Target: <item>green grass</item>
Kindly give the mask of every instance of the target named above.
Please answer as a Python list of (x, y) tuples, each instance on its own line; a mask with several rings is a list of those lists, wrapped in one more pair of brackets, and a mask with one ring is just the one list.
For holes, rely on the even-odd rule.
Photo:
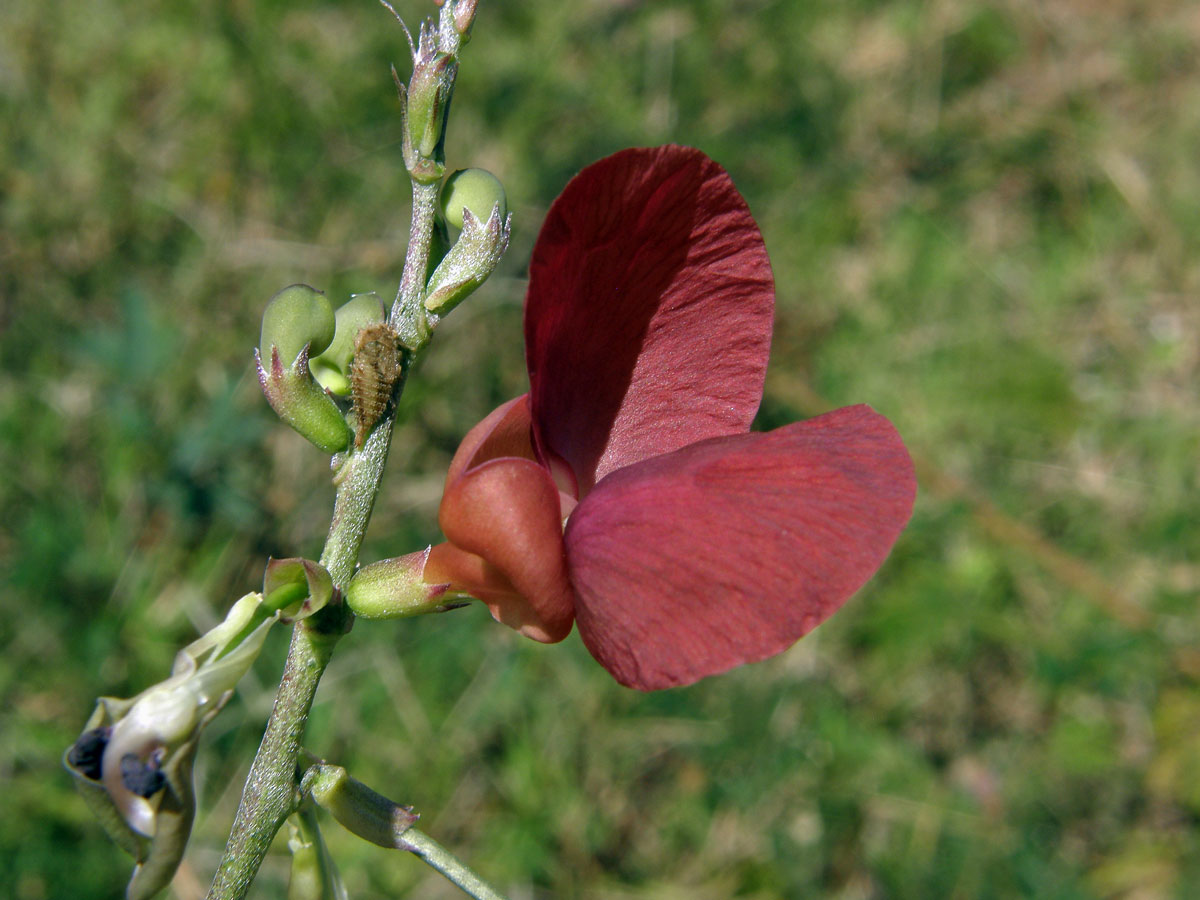
[[(359, 623), (340, 648), (317, 700), (308, 745), (424, 815), (425, 828), (516, 898), (1192, 898), (1200, 885), (1200, 528), (1200, 61), (1193, 4), (971, 2), (501, 2), (484, 0), (454, 98), (448, 163), (486, 166), (504, 180), (515, 215), (514, 241), (500, 275), (448, 319), (411, 386), (364, 560), (408, 552), (436, 539), (435, 509), (447, 460), (468, 426), (524, 387), (520, 324), (524, 265), (546, 207), (575, 170), (623, 146), (679, 141), (701, 147), (729, 169), (762, 226), (777, 277), (779, 318), (761, 425), (770, 428), (828, 406), (867, 401), (894, 420), (922, 465), (915, 520), (877, 579), (828, 624), (781, 657), (683, 690), (644, 696), (617, 687), (573, 638), (552, 648), (521, 640), (476, 609), (418, 622)], [(407, 44), (388, 14), (369, 0), (189, 3), (11, 0), (0, 7), (0, 771), (0, 860), (16, 900), (116, 897), (130, 866), (90, 818), (58, 762), (100, 693), (127, 697), (166, 673), (174, 652), (260, 581), (265, 557), (319, 553), (332, 495), (322, 456), (270, 417), (249, 361), (264, 303), (280, 286), (303, 280), (334, 293), (394, 292), (403, 256), (408, 195), (390, 61), (406, 74)], [(176, 897), (202, 897), (225, 837), (285, 652), (277, 634), (200, 752), (202, 812)], [(331, 826), (327, 833), (354, 897), (456, 897), (455, 891), (412, 859), (355, 842)], [(254, 896), (283, 897), (288, 862), (281, 853), (265, 867)], [(412, 24), (431, 7), (408, 0), (397, 7)]]

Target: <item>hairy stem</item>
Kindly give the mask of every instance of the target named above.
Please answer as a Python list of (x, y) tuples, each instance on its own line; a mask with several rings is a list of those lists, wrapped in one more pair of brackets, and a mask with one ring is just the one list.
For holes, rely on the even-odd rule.
[[(212, 900), (232, 900), (245, 897), (277, 831), (297, 807), (295, 768), (307, 719), (319, 682), (339, 637), (348, 629), (353, 615), (339, 603), (296, 625), (273, 711), (241, 798), (233, 829), (208, 896)], [(320, 560), (341, 590), (352, 576), (387, 458), (395, 415), (389, 413), (374, 429), (361, 450), (344, 462), (347, 468), (338, 488), (330, 531)]]
[(422, 347), (430, 338), (430, 325), (424, 305), (426, 278), (430, 247), (432, 241), (439, 184), (423, 184), (414, 180), (410, 236), (403, 275), (389, 321), (397, 330), (403, 342), (412, 349)]
[[(354, 617), (342, 603), (335, 603), (296, 625), (274, 708), (245, 786), (232, 831), (207, 900), (240, 900), (245, 897), (279, 828), (298, 807), (296, 765), (307, 720), (319, 681), (341, 635), (348, 629)], [(320, 560), (338, 589), (343, 591), (354, 573), (387, 458), (395, 420), (395, 405), (377, 424), (360, 449), (350, 454), (338, 476), (339, 483), (329, 534)], [(403, 275), (389, 319), (408, 351), (408, 365), (428, 344), (433, 324), (423, 305), (439, 185), (421, 183), (414, 179), (411, 228)], [(415, 852), (477, 898), (500, 897), (434, 841), (422, 836), (424, 843)], [(442, 6), (440, 32), (452, 33), (451, 4)], [(403, 375), (392, 395), (398, 399), (403, 388)], [(472, 893), (467, 884), (477, 885), (484, 893)]]
[(284, 673), (268, 725), (245, 786), (233, 829), (208, 896), (213, 900), (245, 897), (275, 835), (286, 819), (296, 808), (294, 772), (307, 718), (318, 683), (331, 655), (338, 636), (320, 634), (302, 624), (295, 627)]

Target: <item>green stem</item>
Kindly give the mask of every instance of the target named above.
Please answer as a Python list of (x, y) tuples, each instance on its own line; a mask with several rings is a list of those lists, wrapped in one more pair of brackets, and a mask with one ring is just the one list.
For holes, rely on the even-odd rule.
[(337, 635), (323, 635), (306, 626), (307, 621), (295, 627), (284, 673), (268, 725), (245, 786), (233, 829), (208, 896), (210, 900), (244, 898), (275, 835), (296, 806), (294, 779), (295, 761), (299, 752), (308, 715), (317, 686), (337, 640)]
[(419, 857), (476, 900), (505, 900), (505, 898), (433, 839), (416, 828), (408, 828), (403, 835), (403, 841), (407, 844), (410, 851)]
[(427, 313), (423, 306), (430, 246), (432, 242), (439, 187), (438, 183), (424, 184), (414, 181), (410, 235), (404, 270), (396, 300), (391, 311), (390, 322), (397, 330), (403, 342), (412, 349), (422, 347), (430, 339), (430, 326)]
[[(239, 900), (245, 896), (278, 830), (297, 807), (295, 769), (308, 715), (319, 682), (339, 638), (350, 625), (351, 613), (338, 603), (299, 623), (295, 628), (279, 690), (260, 748), (253, 762), (230, 837), (208, 896), (210, 900)], [(387, 458), (395, 416), (389, 413), (370, 434), (362, 448), (344, 463), (349, 467), (339, 486), (330, 531), (320, 560), (338, 587), (343, 589), (352, 576)]]
[[(331, 605), (295, 627), (280, 687), (261, 745), (252, 764), (232, 830), (207, 900), (243, 900), (277, 832), (298, 804), (296, 765), (308, 715), (321, 677), (340, 636), (349, 628), (353, 615), (341, 603)], [(395, 421), (394, 403), (391, 410), (374, 428), (361, 449), (349, 455), (339, 482), (329, 534), (320, 561), (341, 591), (352, 577), (386, 463)], [(400, 289), (389, 320), (410, 352), (409, 365), (428, 343), (432, 325), (423, 305), (439, 185), (414, 182), (410, 237)], [(474, 896), (488, 898), (500, 897), (427, 837), (428, 851), (415, 851), (462, 887), (451, 871), (488, 891)], [(442, 31), (449, 27), (450, 4), (442, 8)], [(393, 394), (398, 399), (403, 388), (403, 375)]]
[[(345, 460), (335, 500), (335, 505), (329, 533), (319, 561), (329, 573), (336, 587), (343, 590), (355, 572), (361, 546), (373, 508), (389, 451), (395, 419), (394, 410), (390, 410), (379, 421), (366, 439), (362, 447)], [(397, 399), (403, 391), (407, 372), (407, 366), (394, 388)]]

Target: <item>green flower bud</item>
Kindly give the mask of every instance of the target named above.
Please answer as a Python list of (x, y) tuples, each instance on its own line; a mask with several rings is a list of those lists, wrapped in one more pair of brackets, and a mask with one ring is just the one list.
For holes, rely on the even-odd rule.
[(356, 573), (346, 588), (345, 603), (361, 618), (398, 618), (443, 611), (463, 605), (466, 601), (459, 594), (448, 594), (448, 584), (427, 584), (422, 577), (430, 551), (428, 549), (401, 557), (388, 559), (365, 566)]
[(353, 295), (349, 301), (338, 308), (335, 314), (335, 331), (332, 341), (321, 355), (311, 360), (310, 365), (318, 382), (329, 391), (344, 397), (350, 390), (350, 365), (355, 349), (355, 341), (360, 331), (367, 326), (385, 321), (386, 311), (383, 302), (374, 292)]
[(280, 358), (290, 365), (305, 346), (309, 347), (308, 357), (312, 357), (323, 352), (334, 338), (335, 328), (335, 316), (331, 303), (324, 294), (304, 284), (295, 284), (281, 290), (269, 301), (263, 316), (259, 349), (265, 354), (274, 346), (278, 348)]
[(462, 229), (464, 225), (463, 209), (467, 209), (481, 222), (487, 221), (495, 206), (499, 204), (499, 216), (502, 221), (507, 217), (506, 193), (501, 182), (489, 172), (480, 168), (469, 168), (457, 171), (447, 178), (440, 195), (441, 209), (447, 221), (456, 228)]
[(407, 90), (403, 92), (405, 133), (404, 138), (404, 154), (406, 166), (413, 178), (422, 183), (433, 183), (444, 174), (442, 147), (445, 130), (446, 118), (458, 65), (456, 57), (439, 50), (436, 34), (431, 22), (424, 22), (421, 27), (418, 44), (413, 53), (413, 72)]

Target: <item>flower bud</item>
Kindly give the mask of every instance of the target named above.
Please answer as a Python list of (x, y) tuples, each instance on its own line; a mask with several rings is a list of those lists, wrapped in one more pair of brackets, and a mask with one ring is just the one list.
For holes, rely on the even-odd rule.
[(412, 177), (423, 183), (431, 183), (439, 179), (444, 171), (441, 148), (445, 130), (446, 118), (458, 66), (457, 59), (452, 55), (439, 51), (435, 30), (431, 22), (424, 22), (421, 27), (418, 44), (413, 53), (413, 72), (405, 95), (405, 161)]
[(344, 396), (350, 392), (350, 363), (354, 353), (356, 337), (361, 330), (369, 325), (383, 322), (387, 318), (383, 301), (373, 292), (353, 295), (349, 301), (338, 308), (335, 314), (335, 332), (331, 343), (321, 355), (310, 360), (310, 367), (319, 383), (333, 393)]
[(464, 228), (463, 210), (468, 209), (478, 221), (486, 221), (497, 204), (501, 221), (507, 217), (506, 193), (501, 182), (489, 172), (480, 168), (470, 168), (457, 171), (447, 178), (440, 195), (441, 209), (447, 221), (456, 228)]
[(468, 42), (476, 11), (477, 0), (453, 0), (453, 16), (454, 26), (463, 43)]
[(485, 223), (481, 224), (469, 208), (463, 211), (463, 229), (459, 238), (430, 277), (424, 304), (427, 310), (439, 317), (445, 315), (481, 285), (495, 269), (508, 245), (511, 232), (511, 215), (502, 219), (500, 205), (496, 203)]
[(263, 316), (259, 349), (265, 352), (278, 346), (280, 358), (291, 365), (302, 349), (308, 344), (310, 358), (323, 352), (334, 338), (335, 328), (335, 316), (331, 303), (323, 293), (303, 284), (295, 284), (281, 290), (270, 299)]
[(358, 616), (365, 618), (398, 618), (443, 611), (460, 605), (461, 596), (447, 593), (449, 584), (427, 584), (422, 577), (430, 550), (426, 549), (402, 557), (383, 560), (364, 567), (357, 572), (346, 587), (345, 602)]
[[(336, 317), (329, 301), (323, 294), (306, 285), (296, 284), (281, 290), (269, 302), (263, 316), (260, 346), (255, 353), (258, 376), (265, 395), (273, 409), (280, 418), (321, 449), (333, 453), (343, 450), (349, 442), (349, 428), (342, 413), (334, 402), (314, 380), (309, 361), (311, 354), (325, 352), (335, 336)], [(264, 366), (264, 357), (270, 367)]]

